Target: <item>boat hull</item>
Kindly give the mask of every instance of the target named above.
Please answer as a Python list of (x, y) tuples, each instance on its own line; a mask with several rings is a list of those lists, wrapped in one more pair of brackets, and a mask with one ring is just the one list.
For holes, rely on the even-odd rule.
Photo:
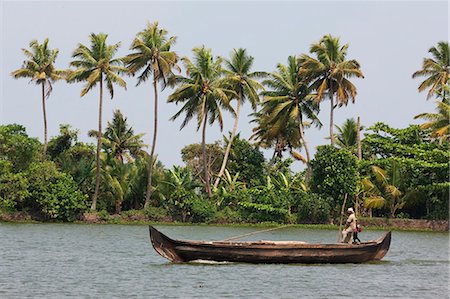
[(155, 250), (162, 256), (173, 262), (187, 262), (197, 260), (203, 260), (223, 262), (268, 263), (299, 263), (303, 264), (318, 263), (361, 263), (378, 260), (382, 259), (389, 249), (391, 238), (391, 232), (387, 233), (378, 240), (354, 245), (338, 243), (334, 244), (310, 244), (299, 242), (275, 242), (271, 241), (251, 242), (209, 242), (178, 240), (171, 239), (154, 228), (150, 226), (150, 239)]

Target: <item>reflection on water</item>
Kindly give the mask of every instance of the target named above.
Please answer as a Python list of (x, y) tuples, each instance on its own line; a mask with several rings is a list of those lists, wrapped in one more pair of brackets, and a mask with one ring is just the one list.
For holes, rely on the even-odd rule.
[[(173, 264), (161, 257), (150, 247), (148, 226), (45, 224), (1, 224), (0, 231), (0, 298), (46, 298), (50, 297), (135, 298), (303, 298), (365, 297), (370, 298), (449, 298), (449, 233), (394, 232), (390, 251), (382, 261), (364, 264), (321, 265), (262, 265), (235, 263), (215, 263), (199, 261), (193, 263)], [(173, 238), (197, 240), (219, 240), (253, 231), (255, 228), (233, 228), (210, 226), (159, 226), (162, 232)], [(294, 240), (312, 243), (334, 243), (337, 238), (337, 231), (287, 228), (248, 237), (242, 240)], [(364, 231), (359, 237), (364, 241), (376, 239), (383, 233), (379, 231)]]

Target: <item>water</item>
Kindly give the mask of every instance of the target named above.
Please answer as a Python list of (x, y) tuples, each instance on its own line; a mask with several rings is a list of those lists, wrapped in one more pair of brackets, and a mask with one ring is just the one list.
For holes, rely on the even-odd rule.
[[(150, 246), (147, 226), (115, 225), (37, 224), (0, 224), (0, 298), (62, 298), (66, 297), (89, 298), (323, 298), (346, 297), (363, 298), (449, 298), (449, 233), (394, 232), (390, 251), (381, 262), (365, 264), (323, 265), (261, 265), (230, 263), (210, 264), (201, 263), (172, 264), (157, 254)], [(255, 228), (234, 228), (207, 226), (157, 226), (160, 230), (174, 238), (217, 240), (253, 231)], [(247, 240), (298, 240), (324, 243), (337, 240), (337, 231), (289, 228), (248, 237)], [(383, 232), (378, 231), (364, 231), (359, 237), (364, 241), (378, 238)]]

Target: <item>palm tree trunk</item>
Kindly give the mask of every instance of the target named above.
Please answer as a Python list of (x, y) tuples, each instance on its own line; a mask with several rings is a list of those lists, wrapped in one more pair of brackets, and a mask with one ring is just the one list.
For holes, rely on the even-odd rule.
[(101, 166), (100, 159), (100, 151), (102, 143), (102, 102), (103, 84), (102, 75), (100, 75), (100, 89), (99, 110), (99, 115), (98, 136), (97, 142), (96, 157), (96, 180), (95, 191), (93, 197), (91, 208), (91, 210), (96, 210), (97, 200), (99, 191), (100, 179), (100, 170)]
[(42, 82), (42, 104), (44, 123), (44, 136), (43, 155), (43, 159), (45, 159), (46, 155), (48, 141), (47, 143), (47, 119), (46, 115), (45, 98), (45, 82)]
[(334, 125), (334, 105), (333, 96), (331, 92), (330, 94), (330, 104), (331, 102), (330, 111), (330, 135), (331, 145), (333, 146), (335, 145), (334, 132), (333, 133)]
[(152, 185), (153, 163), (154, 165), (153, 160), (156, 144), (157, 135), (158, 113), (158, 99), (157, 86), (157, 82), (155, 78), (155, 73), (154, 75), (153, 86), (155, 98), (154, 103), (154, 127), (153, 138), (148, 169), (148, 179), (146, 195), (144, 206), (144, 208), (148, 207), (150, 203), (150, 200), (152, 192)]
[(301, 140), (305, 149), (307, 161), (307, 170), (305, 178), (305, 182), (307, 185), (309, 181), (311, 176), (310, 156), (309, 149), (304, 134), (304, 130), (300, 113), (299, 113), (298, 117), (299, 125), (299, 131)]
[(237, 130), (240, 113), (241, 101), (242, 97), (242, 93), (239, 93), (237, 101), (237, 107), (236, 116), (233, 128), (226, 150), (224, 154), (224, 158), (217, 178), (214, 184), (214, 190), (218, 185), (220, 181), (220, 179), (223, 175), (227, 162), (228, 158), (235, 135)]
[(205, 113), (203, 122), (202, 137), (202, 148), (203, 164), (205, 180), (205, 186), (209, 199), (212, 195), (210, 184), (209, 174), (207, 165), (206, 148), (206, 135), (207, 115), (207, 109), (205, 109)]
[(330, 106), (330, 135), (331, 145), (333, 146), (335, 145), (334, 132), (333, 133), (334, 125), (334, 109), (333, 92), (333, 84), (332, 80), (330, 80), (329, 87), (328, 92), (329, 90)]
[(358, 115), (357, 122), (357, 142), (358, 156), (358, 160), (362, 160), (362, 152), (361, 148), (360, 131), (360, 118)]

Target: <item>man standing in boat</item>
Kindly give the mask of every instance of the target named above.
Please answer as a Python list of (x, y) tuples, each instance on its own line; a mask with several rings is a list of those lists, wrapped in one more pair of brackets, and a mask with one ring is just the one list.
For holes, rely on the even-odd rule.
[(342, 233), (342, 242), (351, 244), (352, 242), (352, 235), (356, 228), (356, 218), (353, 208), (348, 208), (347, 212), (348, 216), (348, 218), (346, 222), (345, 227)]

